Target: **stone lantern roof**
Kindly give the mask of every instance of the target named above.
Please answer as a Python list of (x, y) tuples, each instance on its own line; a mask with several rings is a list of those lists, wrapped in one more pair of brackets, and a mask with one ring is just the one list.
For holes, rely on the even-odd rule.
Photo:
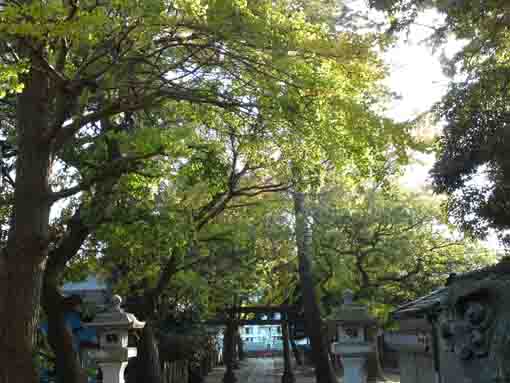
[(353, 303), (354, 293), (350, 290), (346, 290), (343, 295), (343, 303), (341, 307), (335, 311), (331, 317), (333, 321), (343, 324), (354, 324), (366, 326), (373, 326), (377, 324), (376, 319), (370, 315), (366, 307), (363, 305)]
[(88, 327), (116, 329), (141, 329), (145, 326), (145, 322), (139, 321), (133, 314), (125, 312), (121, 307), (122, 302), (122, 298), (115, 294), (112, 298), (112, 306), (107, 311), (98, 314), (92, 322), (87, 324)]

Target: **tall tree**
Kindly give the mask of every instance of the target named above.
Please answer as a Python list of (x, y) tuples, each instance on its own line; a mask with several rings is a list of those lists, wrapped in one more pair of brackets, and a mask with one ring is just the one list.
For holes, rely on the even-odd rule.
[[(47, 265), (55, 265), (58, 275), (80, 247), (76, 245), (97, 226), (92, 205), (109, 212), (116, 185), (126, 174), (142, 172), (152, 158), (158, 164), (176, 140), (167, 138), (165, 133), (182, 128), (182, 113), (201, 113), (199, 105), (222, 108), (251, 122), (262, 119), (270, 137), (280, 144), (280, 153), (296, 162), (304, 158), (309, 160), (306, 172), (318, 166), (317, 153), (341, 143), (344, 152), (361, 152), (357, 140), (344, 138), (361, 131), (376, 150), (391, 142), (401, 149), (406, 140), (403, 128), (381, 119), (372, 112), (373, 95), (384, 95), (377, 83), (384, 75), (384, 71), (372, 48), (375, 38), (346, 33), (332, 35), (322, 25), (308, 22), (304, 11), (294, 9), (291, 2), (262, 1), (249, 4), (236, 0), (204, 3), (194, 0), (182, 0), (172, 3), (156, 0), (142, 2), (127, 0), (111, 3), (60, 1), (27, 1), (5, 1), (0, 14), (0, 62), (1, 94), (2, 146), (11, 145), (16, 160), (12, 185), (12, 223), (8, 240), (0, 256), (0, 336), (2, 359), (13, 361), (0, 371), (0, 382), (35, 382), (37, 375), (32, 362), (32, 348), (43, 276)], [(57, 202), (73, 196), (83, 198), (83, 209), (75, 209), (60, 243), (55, 246), (70, 246), (74, 253), (56, 250), (49, 234), (50, 209)], [(165, 111), (150, 122), (150, 127), (142, 120), (156, 110)], [(337, 139), (325, 143), (322, 136), (329, 133)], [(55, 285), (56, 278), (45, 286)], [(16, 298), (17, 306), (9, 305)]]
[(298, 255), (300, 281), (303, 300), (304, 312), (307, 334), (311, 343), (316, 379), (318, 383), (332, 383), (336, 382), (336, 377), (329, 356), (328, 344), (323, 330), (323, 324), (318, 299), (316, 295), (316, 287), (313, 276), (311, 247), (312, 237), (311, 227), (308, 221), (309, 217), (306, 211), (304, 193), (295, 191), (293, 194), (295, 215), (296, 240)]

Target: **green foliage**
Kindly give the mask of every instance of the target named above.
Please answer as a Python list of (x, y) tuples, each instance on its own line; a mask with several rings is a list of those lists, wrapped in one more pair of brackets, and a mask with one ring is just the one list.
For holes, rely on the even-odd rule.
[(8, 94), (15, 94), (20, 93), (23, 89), (23, 84), (20, 80), (20, 75), (24, 73), (28, 70), (27, 65), (22, 63), (18, 63), (14, 65), (7, 65), (0, 63), (0, 99), (4, 98)]
[(323, 292), (323, 301), (328, 306), (340, 304), (342, 291), (347, 288), (354, 290), (358, 298), (367, 302), (377, 314), (385, 315), (390, 308), (425, 294), (443, 285), (450, 273), (457, 273), (479, 268), (496, 261), (494, 254), (475, 243), (465, 239), (457, 239), (454, 229), (450, 226), (439, 208), (438, 199), (426, 195), (408, 194), (398, 191), (382, 191), (370, 185), (350, 189), (333, 187), (321, 194), (312, 210), (314, 225), (314, 249), (317, 266), (318, 280)]
[[(50, 250), (57, 249), (65, 239), (73, 235), (71, 222), (77, 215), (91, 235), (79, 254), (67, 254), (65, 279), (75, 280), (92, 270), (111, 276), (121, 294), (141, 295), (158, 290), (156, 310), (185, 315), (191, 312), (203, 317), (230, 303), (233, 295), (244, 295), (255, 288), (262, 274), (265, 292), (278, 283), (278, 290), (293, 282), (293, 250), (290, 226), (280, 202), (263, 200), (263, 193), (281, 191), (298, 181), (303, 188), (323, 182), (324, 164), (365, 177), (390, 154), (404, 164), (408, 147), (414, 147), (406, 125), (397, 124), (378, 115), (390, 93), (380, 84), (387, 72), (378, 54), (380, 36), (333, 29), (326, 10), (335, 8), (332, 2), (213, 0), (144, 1), (132, 0), (63, 2), (50, 0), (43, 2), (9, 2), (0, 14), (0, 91), (6, 97), (20, 91), (28, 93), (32, 78), (41, 78), (45, 91), (46, 115), (39, 117), (40, 141), (49, 142), (53, 168), (51, 174), (51, 202), (66, 199), (61, 216), (55, 220)], [(0, 119), (7, 122), (14, 140), (20, 139), (22, 130), (14, 102), (9, 109), (0, 109)], [(169, 266), (172, 270), (170, 281), (161, 280)], [(289, 296), (276, 293), (269, 299), (284, 300)], [(251, 203), (268, 203), (266, 208), (252, 208)], [(277, 205), (271, 216), (267, 210)]]
[(466, 231), (481, 237), (486, 237), (489, 228), (500, 230), (501, 236), (505, 235), (504, 230), (508, 229), (508, 219), (510, 212), (506, 202), (508, 199), (509, 169), (507, 156), (509, 144), (506, 138), (509, 95), (505, 85), (510, 78), (508, 68), (499, 68), (492, 70), (487, 68), (476, 82), (467, 82), (453, 85), (440, 107), (439, 112), (446, 122), (444, 134), (438, 142), (437, 150), (439, 157), (433, 169), (433, 173), (436, 190), (450, 195), (447, 206), (449, 212)]

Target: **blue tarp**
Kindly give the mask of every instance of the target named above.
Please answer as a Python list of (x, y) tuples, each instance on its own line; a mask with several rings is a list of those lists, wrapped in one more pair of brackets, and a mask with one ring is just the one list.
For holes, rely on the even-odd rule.
[[(81, 343), (91, 343), (98, 344), (97, 331), (93, 328), (84, 327), (79, 313), (74, 311), (70, 311), (65, 314), (65, 322), (67, 327), (72, 331), (73, 337), (73, 346), (75, 351), (79, 352), (81, 350), (79, 348)], [(50, 373), (48, 370), (44, 369), (41, 373), (41, 383), (47, 383), (52, 381)], [(42, 333), (47, 337), (48, 331), (48, 323), (43, 323), (39, 326)], [(89, 379), (89, 382), (95, 382), (95, 379)]]
[[(84, 342), (93, 343), (98, 343), (97, 334), (95, 329), (91, 328), (83, 327), (82, 321), (78, 312), (71, 311), (65, 314), (65, 319), (66, 325), (72, 331), (73, 337), (73, 345), (76, 351), (79, 351), (79, 344)], [(48, 329), (48, 323), (44, 323), (40, 325), (41, 332), (47, 337)]]

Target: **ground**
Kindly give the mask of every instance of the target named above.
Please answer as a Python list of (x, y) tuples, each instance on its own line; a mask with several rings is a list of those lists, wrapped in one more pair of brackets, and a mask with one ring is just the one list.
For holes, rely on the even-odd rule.
[[(236, 371), (237, 383), (281, 383), (281, 378), (283, 371), (283, 362), (281, 358), (251, 358), (241, 362), (241, 369)], [(303, 368), (294, 368), (294, 372), (296, 379), (296, 383), (314, 383), (315, 379), (311, 367), (305, 367)], [(223, 375), (225, 371), (223, 367), (217, 367), (206, 378), (205, 383), (222, 383)], [(400, 383), (397, 377), (387, 377), (391, 380), (386, 383)]]

